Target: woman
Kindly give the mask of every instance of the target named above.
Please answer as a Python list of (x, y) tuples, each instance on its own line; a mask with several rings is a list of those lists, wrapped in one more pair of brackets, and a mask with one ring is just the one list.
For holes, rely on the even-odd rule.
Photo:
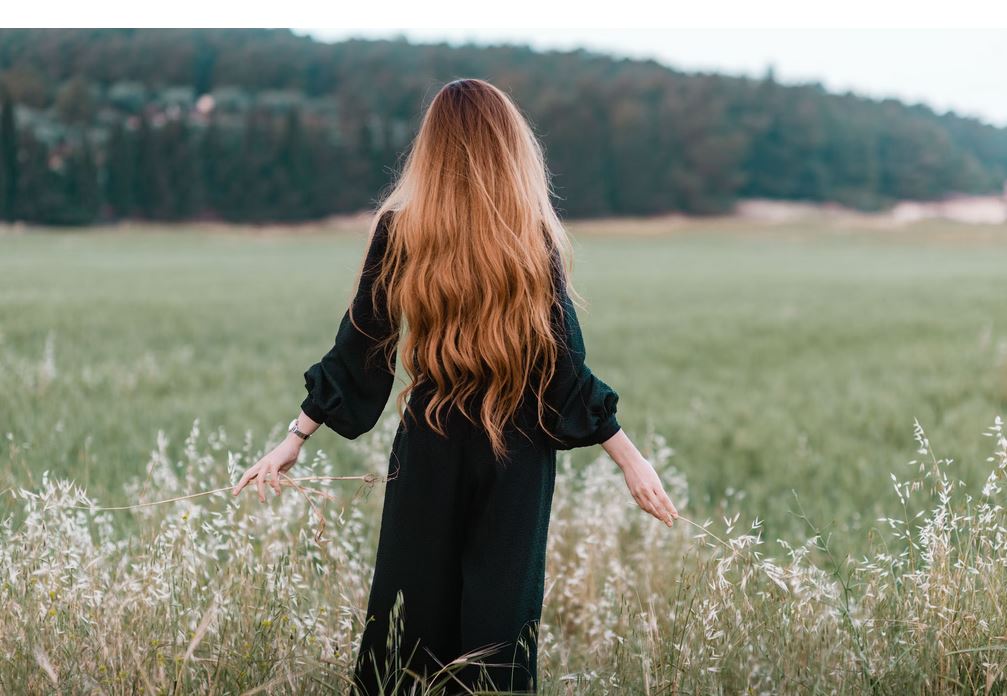
[[(557, 450), (601, 444), (622, 469), (627, 486), (640, 507), (670, 526), (678, 514), (653, 468), (621, 429), (616, 417), (617, 393), (590, 371), (567, 280), (571, 263), (570, 242), (551, 205), (548, 175), (540, 145), (519, 110), (502, 91), (480, 79), (459, 79), (444, 86), (430, 103), (398, 181), (376, 213), (354, 297), (342, 319), (332, 349), (304, 373), (307, 393), (288, 438), (243, 474), (233, 494), (255, 480), (261, 501), (269, 484), (278, 494), (280, 475), (294, 465), (303, 441), (323, 424), (351, 440), (374, 427), (393, 387), (397, 353), (410, 380), (397, 397), (399, 421), (388, 466), (397, 474), (387, 483), (374, 573), (353, 682), (363, 694), (389, 693), (414, 676), (446, 678), (450, 686), (531, 691), (537, 680), (536, 640), (543, 598), (546, 545)], [(483, 658), (446, 677), (442, 665), (474, 652)]]

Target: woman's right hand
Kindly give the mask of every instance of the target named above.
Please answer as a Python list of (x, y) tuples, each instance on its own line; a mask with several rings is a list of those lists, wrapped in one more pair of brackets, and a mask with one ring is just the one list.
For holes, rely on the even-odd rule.
[(258, 495), (260, 502), (265, 502), (265, 487), (268, 483), (278, 495), (281, 491), (280, 475), (293, 467), (297, 460), (303, 440), (290, 433), (283, 441), (247, 470), (232, 491), (232, 495), (237, 496), (244, 487), (254, 479), (257, 483)]
[(624, 431), (620, 429), (617, 433), (601, 444), (623, 472), (626, 484), (636, 502), (642, 509), (670, 527), (679, 515), (677, 509), (668, 496), (658, 475), (651, 463), (642, 455)]
[(677, 509), (664, 489), (663, 485), (656, 471), (647, 459), (640, 456), (633, 458), (621, 467), (627, 486), (639, 507), (670, 527), (679, 516)]

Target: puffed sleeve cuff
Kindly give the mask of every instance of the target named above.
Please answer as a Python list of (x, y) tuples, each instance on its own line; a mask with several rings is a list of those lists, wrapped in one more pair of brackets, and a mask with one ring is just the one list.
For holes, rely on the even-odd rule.
[(577, 446), (588, 446), (602, 443), (614, 435), (620, 428), (617, 418), (617, 405), (619, 398), (618, 394), (600, 380), (594, 379), (598, 392), (595, 396), (590, 411), (590, 427), (577, 439)]
[(619, 432), (621, 426), (617, 419), (616, 414), (614, 412), (606, 418), (595, 432), (595, 444), (603, 443)]
[(304, 373), (305, 387), (308, 393), (301, 404), (301, 410), (310, 418), (318, 424), (327, 424), (329, 414), (335, 412), (343, 402), (343, 394), (332, 380), (320, 379), (319, 371), (323, 368), (320, 363), (315, 363)]
[(582, 404), (577, 407), (568, 406), (560, 415), (557, 434), (558, 442), (554, 444), (557, 449), (573, 449), (603, 443), (617, 433), (621, 428), (617, 415), (618, 393), (606, 385), (600, 380), (592, 376), (591, 381), (593, 387), (587, 401), (587, 406), (576, 397), (574, 402)]
[(321, 425), (325, 424), (325, 414), (317, 405), (310, 394), (303, 400), (300, 407), (304, 414), (313, 421)]

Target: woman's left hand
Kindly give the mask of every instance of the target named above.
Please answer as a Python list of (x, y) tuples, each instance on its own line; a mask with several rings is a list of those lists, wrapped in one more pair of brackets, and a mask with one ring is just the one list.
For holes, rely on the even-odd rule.
[(246, 471), (232, 491), (232, 495), (237, 496), (243, 488), (254, 479), (257, 483), (258, 495), (260, 502), (265, 502), (265, 485), (270, 485), (277, 495), (281, 492), (280, 475), (293, 467), (297, 460), (303, 440), (291, 434), (286, 437), (283, 441)]

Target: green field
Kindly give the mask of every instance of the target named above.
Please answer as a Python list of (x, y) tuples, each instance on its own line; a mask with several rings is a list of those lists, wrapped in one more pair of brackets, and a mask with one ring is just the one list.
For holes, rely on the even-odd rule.
[[(683, 519), (670, 530), (635, 508), (615, 465), (596, 447), (561, 456), (550, 531), (539, 655), (541, 694), (878, 693), (1002, 693), (1007, 686), (1006, 525), (1007, 436), (984, 437), (1007, 407), (1007, 240), (1003, 230), (932, 224), (885, 230), (837, 226), (831, 222), (762, 226), (729, 220), (688, 223), (659, 221), (572, 226), (578, 254), (574, 284), (590, 304), (580, 312), (591, 366), (621, 393), (620, 420), (662, 473), (685, 519), (712, 521), (704, 534)], [(358, 644), (374, 558), (383, 486), (315, 482), (327, 495), (290, 490), (262, 505), (252, 495), (184, 497), (228, 486), (280, 435), (303, 397), (302, 371), (327, 350), (348, 300), (364, 243), (363, 229), (337, 233), (141, 228), (0, 235), (0, 436), (6, 437), (0, 476), (0, 693), (333, 693), (347, 676)], [(372, 434), (349, 443), (327, 430), (314, 438), (294, 476), (384, 473), (395, 421), (394, 403)], [(103, 507), (184, 498), (128, 511), (95, 510), (65, 480), (75, 480)], [(917, 418), (933, 447), (922, 453), (913, 427)], [(451, 677), (441, 673), (422, 692), (434, 696)], [(325, 540), (312, 538), (324, 518)]]
[[(766, 520), (768, 538), (800, 539), (808, 531), (793, 515), (793, 490), (817, 521), (836, 524), (855, 547), (890, 492), (890, 473), (902, 474), (914, 456), (913, 421), (918, 418), (941, 454), (966, 463), (957, 475), (980, 482), (989, 443), (980, 433), (1007, 408), (1007, 240), (982, 240), (969, 228), (931, 225), (894, 233), (807, 227), (750, 228), (727, 222), (698, 224), (665, 235), (576, 233), (575, 285), (590, 305), (580, 312), (591, 366), (620, 392), (620, 419), (632, 437), (656, 430), (676, 452), (670, 461), (685, 477), (691, 490), (686, 509), (697, 519), (726, 510)], [(271, 235), (147, 229), (138, 231), (37, 232), (0, 237), (0, 430), (7, 440), (0, 485), (30, 486), (43, 470), (75, 480), (105, 503), (121, 501), (121, 481), (141, 473), (159, 429), (180, 444), (197, 417), (205, 431), (219, 428), (262, 444), (294, 415), (303, 393), (302, 371), (328, 348), (348, 298), (365, 239), (360, 233)], [(354, 454), (331, 432), (312, 441), (352, 469)], [(576, 452), (580, 462), (598, 453)]]

